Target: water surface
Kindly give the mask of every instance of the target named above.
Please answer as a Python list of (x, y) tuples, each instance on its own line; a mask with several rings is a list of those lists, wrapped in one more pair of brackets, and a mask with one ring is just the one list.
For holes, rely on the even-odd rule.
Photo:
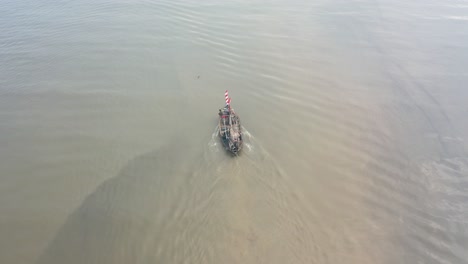
[[(0, 263), (398, 263), (468, 263), (468, 156), (466, 151), (468, 134), (468, 91), (465, 87), (468, 80), (468, 2), (459, 0), (432, 1), (321, 1), (244, 1), (240, 0), (114, 1), (16, 1), (2, 0), (0, 8)], [(230, 91), (233, 106), (241, 118), (247, 143), (240, 157), (232, 158), (224, 152), (215, 134), (217, 111), (223, 106), (225, 89)]]

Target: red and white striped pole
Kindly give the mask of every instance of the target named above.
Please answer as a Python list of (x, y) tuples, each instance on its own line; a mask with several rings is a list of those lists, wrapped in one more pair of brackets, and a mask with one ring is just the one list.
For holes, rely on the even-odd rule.
[(230, 109), (230, 106), (231, 98), (229, 97), (228, 90), (226, 90), (225, 93), (225, 99), (226, 105), (228, 105)]

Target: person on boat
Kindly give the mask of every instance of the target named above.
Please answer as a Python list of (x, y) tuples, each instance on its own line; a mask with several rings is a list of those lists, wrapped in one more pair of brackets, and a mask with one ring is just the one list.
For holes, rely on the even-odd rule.
[(225, 108), (223, 109), (219, 109), (219, 113), (218, 113), (220, 117), (225, 118), (230, 115), (230, 112)]

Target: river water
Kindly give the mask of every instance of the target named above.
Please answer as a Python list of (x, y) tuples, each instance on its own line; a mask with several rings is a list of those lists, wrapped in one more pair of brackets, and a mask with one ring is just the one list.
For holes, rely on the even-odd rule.
[[(468, 1), (464, 0), (333, 0), (329, 1), (243, 0), (135, 0), (18, 1), (1, 0), (0, 9), (0, 263), (70, 264), (81, 263), (468, 263), (468, 70)], [(215, 134), (218, 109), (224, 105), (224, 92), (227, 88), (244, 127), (245, 147), (238, 158), (227, 155)]]

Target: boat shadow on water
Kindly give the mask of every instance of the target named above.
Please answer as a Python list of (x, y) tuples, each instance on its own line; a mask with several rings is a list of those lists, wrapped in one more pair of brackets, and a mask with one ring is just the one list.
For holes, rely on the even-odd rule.
[[(137, 157), (130, 161), (116, 176), (105, 181), (97, 187), (95, 191), (86, 197), (82, 203), (67, 219), (47, 248), (35, 263), (44, 264), (65, 263), (69, 264), (114, 263), (146, 263), (153, 260), (148, 258), (146, 251), (149, 243), (158, 249), (158, 241), (164, 241), (168, 243), (178, 243), (167, 235), (178, 228), (167, 221), (174, 218), (173, 214), (181, 203), (180, 199), (190, 198), (190, 193), (180, 196), (176, 195), (181, 186), (187, 185), (195, 165), (196, 155), (201, 155), (193, 148), (187, 149), (187, 144), (180, 140), (176, 140), (158, 150)], [(162, 259), (169, 259), (169, 256), (158, 256)], [(168, 231), (161, 232), (157, 229), (164, 229)], [(162, 255), (170, 253), (161, 252)]]
[[(233, 254), (232, 259), (236, 258), (236, 252), (218, 249), (213, 257), (217, 261), (207, 261), (208, 256), (199, 256), (214, 249), (220, 244), (252, 244), (252, 237), (256, 237), (257, 227), (253, 225), (237, 227), (237, 223), (226, 223), (233, 215), (237, 217), (245, 211), (252, 211), (249, 207), (257, 192), (249, 190), (250, 186), (271, 185), (277, 172), (271, 170), (275, 165), (268, 156), (262, 155), (246, 148), (241, 158), (233, 160), (219, 153), (227, 153), (219, 147), (219, 139), (214, 134), (209, 144), (201, 148), (188, 143), (179, 137), (155, 151), (141, 155), (128, 162), (116, 176), (105, 181), (97, 187), (67, 219), (38, 260), (36, 264), (52, 264), (65, 263), (69, 264), (144, 263), (186, 263), (188, 258), (193, 263), (220, 263), (226, 260), (226, 254)], [(228, 233), (211, 232), (212, 227), (232, 230)], [(239, 203), (239, 195), (245, 202)], [(230, 240), (235, 233), (234, 241)], [(223, 208), (228, 209), (225, 213)]]

